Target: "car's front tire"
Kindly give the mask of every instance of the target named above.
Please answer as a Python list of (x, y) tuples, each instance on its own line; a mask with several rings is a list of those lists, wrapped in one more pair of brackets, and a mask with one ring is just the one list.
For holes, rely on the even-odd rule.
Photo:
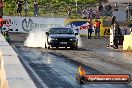
[(76, 50), (77, 50), (78, 47), (73, 48)]
[(45, 42), (45, 47), (43, 48), (47, 48), (47, 47)]
[(45, 43), (45, 48), (50, 49), (50, 46), (49, 45)]
[(48, 49), (50, 49), (50, 46), (48, 46)]
[(70, 47), (70, 49), (75, 50), (77, 50), (78, 47), (76, 46), (72, 47)]

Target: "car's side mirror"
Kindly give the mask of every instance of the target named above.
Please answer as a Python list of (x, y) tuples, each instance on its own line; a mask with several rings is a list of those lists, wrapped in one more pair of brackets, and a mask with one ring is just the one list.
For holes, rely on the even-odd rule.
[(49, 32), (44, 33), (48, 36), (49, 36)]
[(75, 33), (75, 36), (79, 34), (77, 33)]

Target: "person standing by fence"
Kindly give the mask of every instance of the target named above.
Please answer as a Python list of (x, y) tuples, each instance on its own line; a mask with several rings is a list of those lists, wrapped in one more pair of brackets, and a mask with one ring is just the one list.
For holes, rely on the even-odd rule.
[(82, 17), (83, 19), (87, 19), (87, 14), (88, 16), (87, 11), (85, 8), (82, 12)]
[(2, 29), (3, 25), (4, 23), (5, 25), (5, 21), (4, 21), (2, 16), (0, 14), (0, 30), (2, 35), (3, 33)]
[(97, 11), (101, 14), (99, 15), (103, 15), (104, 11), (104, 8), (102, 4), (100, 2), (98, 6), (97, 7)]
[(27, 0), (24, 1), (24, 6), (25, 16), (27, 16), (28, 11), (29, 7), (28, 9), (28, 4)]
[(108, 16), (112, 16), (112, 6), (108, 3), (105, 7), (105, 15)]
[(17, 2), (17, 10), (18, 16), (21, 16), (22, 7), (23, 1), (19, 0)]
[(3, 2), (4, 1), (0, 0), (0, 16), (3, 16)]
[(34, 16), (37, 17), (38, 15), (39, 7), (38, 9), (38, 4), (35, 0), (34, 2)]
[(71, 8), (69, 5), (67, 8), (67, 12), (68, 18), (71, 18), (71, 11), (72, 13)]

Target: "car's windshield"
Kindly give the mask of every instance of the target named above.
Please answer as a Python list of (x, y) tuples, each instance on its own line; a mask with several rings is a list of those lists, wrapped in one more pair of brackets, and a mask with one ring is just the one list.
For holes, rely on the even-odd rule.
[(51, 28), (49, 31), (50, 34), (74, 34), (73, 30), (69, 28)]

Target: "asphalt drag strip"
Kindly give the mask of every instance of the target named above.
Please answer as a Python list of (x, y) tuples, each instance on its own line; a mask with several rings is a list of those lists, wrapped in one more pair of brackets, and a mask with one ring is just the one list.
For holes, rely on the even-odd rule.
[[(59, 55), (53, 52), (49, 51), (45, 49), (37, 48), (30, 48), (26, 47), (19, 45), (21, 46), (14, 46), (15, 49), (20, 57), (21, 61), (24, 61), (25, 64), (28, 65), (29, 69), (30, 67), (34, 73), (37, 77), (35, 81), (37, 80), (40, 85), (38, 88), (46, 88), (44, 87), (51, 88), (132, 88), (132, 87), (129, 86), (124, 84), (90, 84), (89, 83), (87, 84), (81, 85), (76, 82), (76, 73), (78, 72), (78, 68), (81, 64), (85, 69), (87, 74), (101, 74), (101, 72), (96, 70), (96, 69), (91, 68), (73, 60), (69, 59), (66, 57), (62, 55)], [(27, 67), (26, 69), (28, 69)]]

